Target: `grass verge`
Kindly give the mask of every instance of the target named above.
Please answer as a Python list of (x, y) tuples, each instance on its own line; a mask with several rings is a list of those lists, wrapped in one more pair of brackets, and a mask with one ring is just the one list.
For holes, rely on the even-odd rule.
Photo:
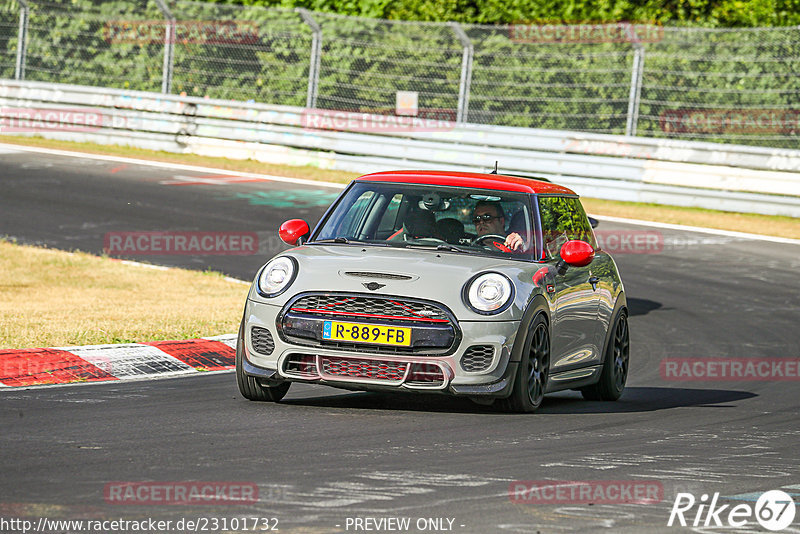
[[(582, 201), (590, 214), (623, 217), (658, 222), (696, 226), (782, 237), (800, 239), (800, 222), (798, 218), (727, 212), (705, 209), (676, 207), (652, 204), (595, 199), (583, 197)], [(244, 161), (194, 155), (176, 154), (121, 146), (51, 140), (37, 137), (0, 136), (0, 142), (49, 148), (194, 165), (230, 170), (267, 174), (339, 183), (348, 183), (359, 174), (350, 172), (320, 169), (312, 166), (295, 166), (263, 163), (251, 160)]]
[(29, 348), (195, 338), (236, 332), (248, 289), (246, 285), (233, 282), (218, 273), (191, 271), (173, 268), (162, 270), (150, 269), (80, 252), (74, 253), (21, 245), (0, 240), (0, 348)]

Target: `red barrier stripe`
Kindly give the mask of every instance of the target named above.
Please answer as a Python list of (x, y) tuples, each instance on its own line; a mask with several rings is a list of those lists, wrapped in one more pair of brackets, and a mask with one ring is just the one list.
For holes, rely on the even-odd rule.
[(235, 350), (224, 343), (218, 341), (198, 339), (193, 340), (171, 341), (160, 341), (141, 343), (156, 347), (173, 357), (196, 369), (201, 369), (211, 371), (231, 369), (235, 366)]
[(37, 349), (11, 350), (0, 350), (0, 382), (8, 386), (22, 386), (93, 381), (116, 380), (118, 379), (105, 370), (65, 350), (39, 348)]

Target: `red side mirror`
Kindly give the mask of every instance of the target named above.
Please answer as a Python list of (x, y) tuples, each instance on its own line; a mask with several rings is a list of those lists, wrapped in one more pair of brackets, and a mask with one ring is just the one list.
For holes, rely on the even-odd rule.
[(595, 252), (590, 244), (579, 240), (572, 240), (567, 242), (561, 247), (560, 254), (562, 259), (569, 265), (577, 267), (585, 266), (592, 262)]
[(285, 222), (279, 227), (279, 235), (282, 240), (289, 245), (294, 246), (299, 244), (311, 233), (308, 225), (304, 220), (298, 219), (293, 219)]

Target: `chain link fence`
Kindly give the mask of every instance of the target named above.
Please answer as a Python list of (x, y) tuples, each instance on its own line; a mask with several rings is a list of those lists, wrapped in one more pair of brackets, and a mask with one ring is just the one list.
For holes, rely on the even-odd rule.
[[(623, 24), (523, 24), (497, 26), (376, 20), (297, 10), (171, 0), (8, 0), (0, 9), (0, 77), (128, 89), (313, 108), (388, 114), (403, 113), (432, 114), (462, 122), (797, 148), (800, 131), (800, 74), (800, 28), (718, 29), (681, 28)], [(412, 108), (399, 110), (399, 100), (412, 98)]]

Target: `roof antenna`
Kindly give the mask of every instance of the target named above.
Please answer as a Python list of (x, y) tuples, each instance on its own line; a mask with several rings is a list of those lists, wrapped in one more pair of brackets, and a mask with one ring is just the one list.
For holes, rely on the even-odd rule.
[(498, 174), (498, 162), (496, 159), (495, 166), (494, 170), (489, 174)]

